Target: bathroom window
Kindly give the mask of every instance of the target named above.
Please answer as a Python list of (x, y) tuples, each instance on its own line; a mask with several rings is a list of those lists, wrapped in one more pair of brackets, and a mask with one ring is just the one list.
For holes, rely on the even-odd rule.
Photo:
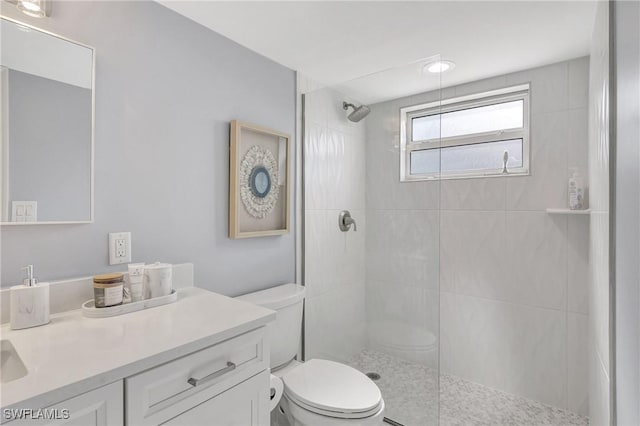
[(529, 84), (512, 87), (408, 107), (400, 108), (401, 122), (401, 181), (517, 175), (529, 174)]

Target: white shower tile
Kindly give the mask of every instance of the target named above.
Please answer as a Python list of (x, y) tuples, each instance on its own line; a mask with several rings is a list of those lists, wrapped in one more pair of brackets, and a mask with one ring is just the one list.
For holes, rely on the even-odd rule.
[(367, 195), (367, 207), (374, 209), (419, 210), (433, 210), (438, 208), (440, 193), (440, 181), (400, 182), (399, 161), (397, 149), (388, 147), (380, 148), (379, 144), (386, 143), (382, 140), (368, 139), (367, 144), (368, 149), (376, 144), (379, 155), (373, 158), (369, 157), (366, 169)]
[(361, 134), (347, 134), (345, 146), (346, 158), (346, 169), (344, 185), (346, 189), (344, 192), (345, 196), (343, 205), (338, 206), (338, 208), (347, 209), (365, 209), (365, 196), (366, 192), (365, 179), (365, 149), (366, 149), (364, 132)]
[(531, 118), (532, 125), (530, 145), (531, 154), (530, 161), (531, 172), (529, 176), (519, 176), (507, 177), (507, 195), (506, 204), (508, 210), (544, 210), (550, 207), (562, 208), (567, 206), (567, 156), (569, 132), (568, 111), (536, 115)]
[[(573, 167), (577, 167), (586, 185), (589, 184), (588, 180), (589, 176), (588, 169), (588, 111), (585, 107), (578, 109), (569, 110), (569, 131), (567, 164), (569, 168)], [(569, 171), (567, 171), (567, 179), (569, 176)]]
[(325, 127), (310, 122), (307, 126), (305, 142), (305, 209), (326, 209), (328, 205), (327, 198), (328, 194), (327, 175), (328, 168), (327, 161), (327, 133)]
[(366, 339), (365, 330), (366, 322), (364, 300), (364, 283), (326, 293), (319, 296), (307, 299), (305, 306), (305, 329), (306, 359), (319, 358), (331, 359), (341, 362), (345, 362), (364, 348)]
[(504, 287), (510, 290), (509, 300), (524, 304), (555, 309), (566, 310), (567, 298), (567, 218), (559, 215), (550, 215), (545, 212), (507, 212), (506, 221), (506, 233), (507, 237), (505, 262), (509, 268), (506, 275), (509, 284)]
[(327, 154), (324, 164), (327, 170), (326, 180), (327, 200), (327, 208), (332, 209), (337, 209), (344, 204), (346, 199), (347, 177), (347, 170), (348, 158), (346, 158), (345, 139), (345, 135), (341, 132), (331, 128), (327, 130), (326, 147)]
[(589, 57), (587, 56), (581, 58), (575, 59), (569, 62), (569, 108), (586, 108), (588, 104), (589, 72)]
[(462, 96), (480, 93), (487, 91), (499, 89), (503, 88), (507, 86), (507, 76), (498, 76), (456, 86), (455, 87), (455, 97)]
[(606, 426), (610, 425), (610, 400), (609, 396), (610, 380), (607, 371), (597, 353), (596, 349), (590, 345), (588, 350), (589, 366), (589, 385), (588, 390), (589, 404), (589, 424), (593, 426)]
[(507, 295), (503, 286), (506, 269), (505, 259), (506, 233), (505, 212), (465, 211), (441, 211), (440, 265), (441, 273), (441, 290), (494, 299), (505, 300)]
[(441, 208), (444, 210), (504, 210), (506, 201), (506, 179), (499, 177), (497, 178), (452, 179), (441, 181)]
[(588, 292), (590, 268), (589, 263), (589, 217), (581, 216), (567, 218), (568, 226), (568, 311), (586, 314), (588, 313)]
[(475, 382), (537, 400), (564, 409), (567, 404), (567, 331), (566, 313), (562, 312), (488, 300), (445, 292), (441, 294), (441, 372), (454, 375)]
[[(384, 281), (373, 279), (367, 281), (367, 314), (372, 328), (371, 332), (376, 334), (376, 324), (391, 322), (399, 324), (411, 324), (413, 328), (428, 329), (432, 335), (437, 336), (438, 332), (439, 293), (421, 286), (408, 286), (399, 278), (395, 281)], [(410, 329), (406, 329), (407, 335), (398, 335), (388, 336), (389, 339), (398, 342), (405, 342), (406, 346), (417, 345), (424, 345), (428, 343), (415, 341), (411, 344), (411, 339), (420, 338), (412, 334)]]
[(588, 379), (589, 375), (588, 366), (588, 324), (587, 315), (580, 314), (568, 313), (568, 409), (583, 416), (588, 416)]
[(559, 63), (507, 75), (507, 84), (512, 85), (530, 83), (530, 102), (532, 115), (537, 114), (566, 110), (568, 106), (569, 88), (568, 63), (566, 62)]
[(326, 108), (324, 104), (324, 98), (326, 95), (324, 89), (320, 89), (304, 94), (305, 124), (307, 125), (311, 123), (314, 123), (322, 127), (326, 127), (327, 119)]
[(326, 246), (327, 246), (327, 224), (325, 211), (321, 210), (307, 210), (305, 213), (305, 264), (304, 277), (306, 289), (308, 297), (313, 297), (328, 291), (327, 284), (331, 266), (328, 262)]
[(401, 277), (403, 284), (409, 286), (419, 286), (437, 290), (439, 257), (438, 242), (439, 220), (437, 211), (401, 210), (394, 210), (375, 211), (369, 210), (367, 218), (369, 229), (367, 236), (367, 278), (395, 282)]
[(589, 147), (588, 151), (589, 177), (589, 205), (592, 210), (605, 211), (609, 210), (609, 145), (608, 122), (608, 112), (600, 105), (603, 101), (596, 99), (592, 99), (593, 107), (589, 109)]
[(591, 284), (589, 287), (588, 306), (589, 319), (590, 339), (601, 360), (606, 371), (609, 370), (609, 269), (609, 212), (592, 211), (590, 217), (590, 245), (589, 249), (590, 259)]

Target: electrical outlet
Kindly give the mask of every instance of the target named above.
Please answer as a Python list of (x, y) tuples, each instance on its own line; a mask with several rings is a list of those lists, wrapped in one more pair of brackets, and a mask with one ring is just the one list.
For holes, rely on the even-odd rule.
[(131, 255), (131, 232), (120, 232), (118, 233), (109, 233), (109, 264), (112, 265), (126, 263), (130, 263), (132, 258)]

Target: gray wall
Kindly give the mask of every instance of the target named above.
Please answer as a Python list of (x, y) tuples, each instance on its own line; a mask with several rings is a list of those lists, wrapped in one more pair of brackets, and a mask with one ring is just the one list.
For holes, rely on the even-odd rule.
[(91, 114), (91, 90), (14, 70), (10, 70), (8, 77), (9, 109), (9, 142), (10, 176), (9, 201), (38, 201), (38, 221), (85, 221), (90, 219)]
[(228, 240), (228, 163), (229, 121), (236, 118), (295, 134), (295, 73), (153, 2), (147, 1), (113, 2), (55, 2), (53, 16), (43, 20), (29, 19), (4, 2), (2, 13), (96, 48), (95, 223), (87, 225), (54, 225), (2, 227), (2, 286), (14, 284), (21, 280), (20, 266), (33, 262), (40, 280), (79, 276), (124, 268), (108, 266), (107, 232), (132, 231), (133, 261), (195, 262), (195, 284), (230, 296), (293, 280), (295, 269), (295, 239), (293, 233), (284, 236), (241, 240)]
[(616, 369), (617, 425), (640, 425), (640, 222), (640, 57), (640, 2), (615, 2), (614, 58), (616, 65), (616, 111), (615, 115), (616, 139), (616, 203), (615, 210), (616, 230), (615, 234), (616, 314)]

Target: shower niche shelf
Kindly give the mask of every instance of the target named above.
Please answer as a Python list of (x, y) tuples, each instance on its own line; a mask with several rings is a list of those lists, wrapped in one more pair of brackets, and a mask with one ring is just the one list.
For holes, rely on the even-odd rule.
[(574, 210), (566, 208), (547, 208), (546, 211), (549, 214), (575, 215), (589, 215), (591, 211), (591, 209)]

